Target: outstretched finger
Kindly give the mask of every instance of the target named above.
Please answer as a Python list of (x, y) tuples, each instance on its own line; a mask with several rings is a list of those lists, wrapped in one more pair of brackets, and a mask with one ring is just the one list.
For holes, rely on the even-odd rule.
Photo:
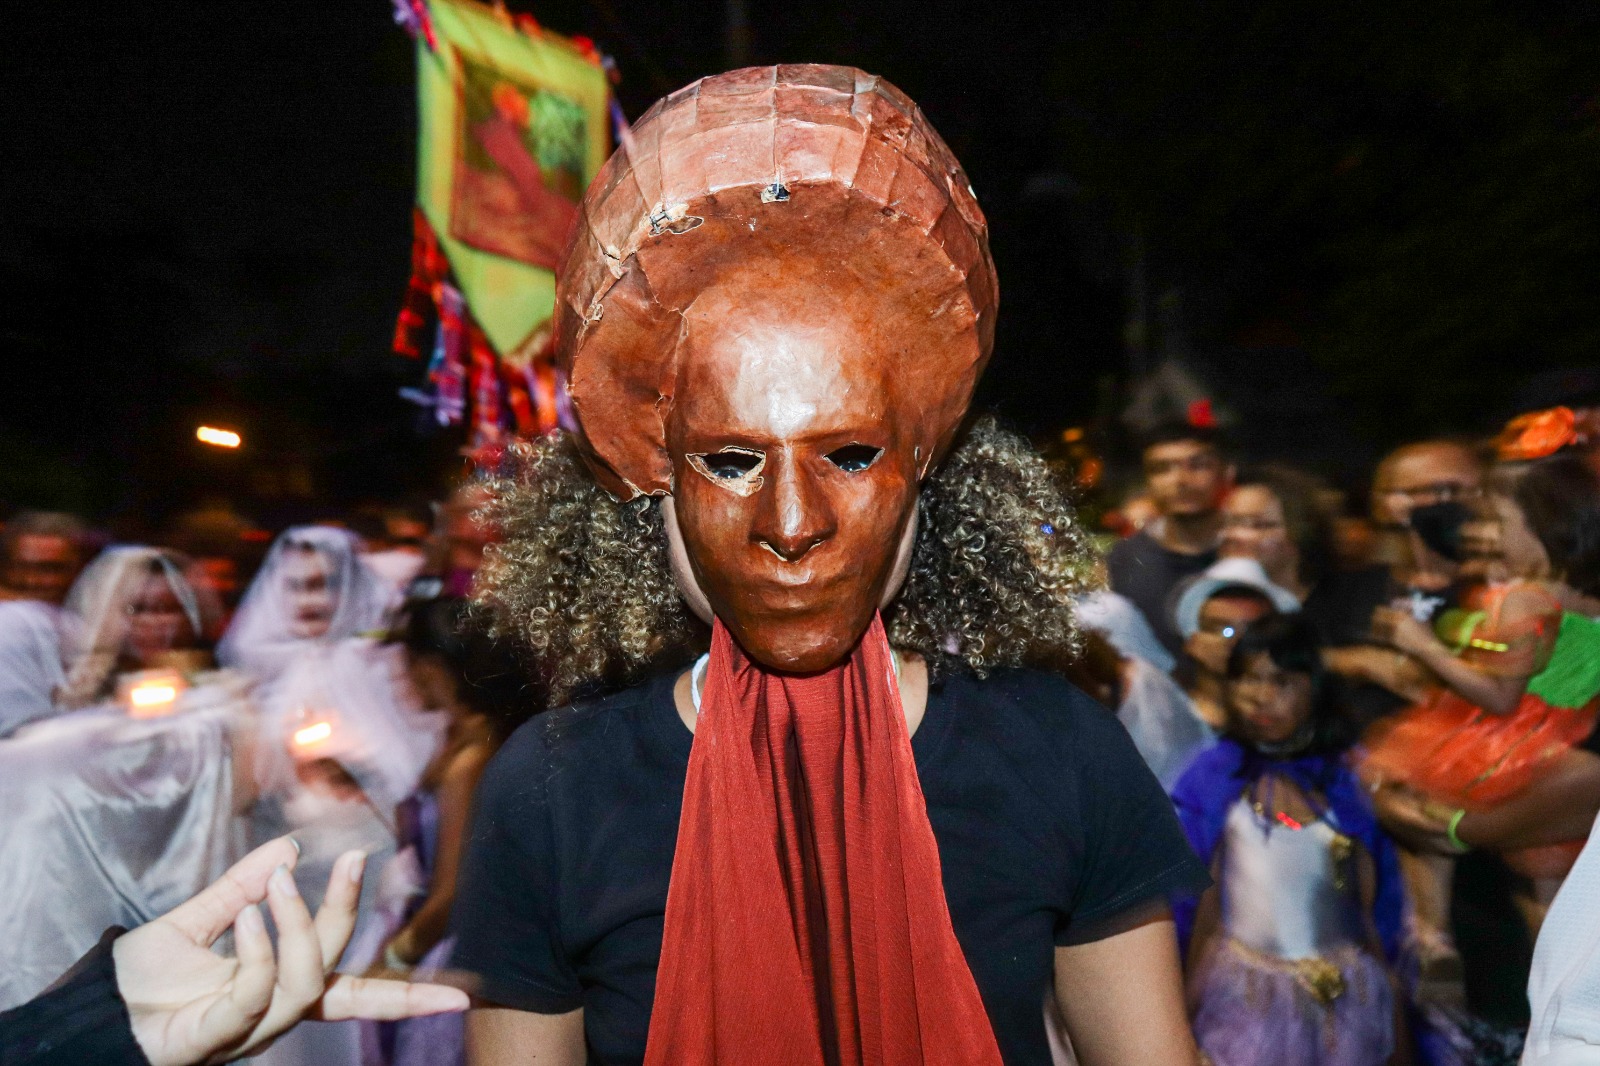
[(362, 878), (366, 857), (363, 852), (355, 851), (341, 855), (334, 865), (323, 901), (315, 916), (315, 928), (320, 947), (324, 974), (330, 972), (338, 962), (355, 928)]
[(224, 873), (222, 877), (195, 896), (171, 911), (162, 919), (179, 929), (189, 940), (209, 948), (246, 907), (261, 901), (267, 896), (267, 883), (274, 870), (280, 866), (293, 870), (298, 858), (298, 847), (290, 837), (284, 836), (271, 841), (257, 848)]
[(462, 990), (441, 985), (381, 979), (369, 979), (340, 974), (332, 982), (322, 1000), (320, 1017), (326, 1021), (357, 1019), (380, 1021), (465, 1010), (470, 1004), (468, 995)]
[(325, 987), (325, 976), (321, 963), (321, 953), (311, 915), (286, 868), (280, 866), (269, 878), (267, 898), (278, 933), (278, 957), (276, 986), (285, 995), (288, 1006), (298, 1013), (316, 1001)]

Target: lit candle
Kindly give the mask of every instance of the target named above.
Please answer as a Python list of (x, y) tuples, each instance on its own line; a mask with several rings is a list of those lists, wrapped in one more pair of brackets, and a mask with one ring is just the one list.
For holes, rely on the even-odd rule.
[(175, 671), (165, 670), (150, 670), (125, 675), (120, 681), (121, 701), (130, 717), (137, 718), (154, 718), (169, 715), (177, 709), (178, 700), (187, 686), (183, 676)]
[(293, 742), (296, 747), (305, 750), (313, 749), (322, 745), (331, 738), (333, 731), (332, 723), (325, 721), (321, 721), (296, 729), (293, 734)]

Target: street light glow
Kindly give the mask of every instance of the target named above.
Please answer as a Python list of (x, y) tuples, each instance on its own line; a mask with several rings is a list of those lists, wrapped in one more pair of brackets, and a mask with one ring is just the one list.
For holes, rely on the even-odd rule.
[(200, 442), (214, 446), (232, 449), (240, 447), (242, 439), (238, 432), (202, 425), (196, 429), (196, 437)]

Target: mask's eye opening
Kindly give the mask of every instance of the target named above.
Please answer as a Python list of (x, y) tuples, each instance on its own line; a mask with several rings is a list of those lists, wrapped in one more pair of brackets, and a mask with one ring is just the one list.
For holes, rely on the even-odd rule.
[(853, 442), (825, 455), (827, 459), (841, 470), (850, 473), (863, 471), (871, 467), (883, 453), (883, 449)]
[(743, 495), (747, 495), (759, 488), (763, 482), (759, 475), (767, 457), (763, 452), (740, 448), (726, 448), (715, 453), (692, 453), (687, 456), (691, 466), (708, 479), (731, 488)]

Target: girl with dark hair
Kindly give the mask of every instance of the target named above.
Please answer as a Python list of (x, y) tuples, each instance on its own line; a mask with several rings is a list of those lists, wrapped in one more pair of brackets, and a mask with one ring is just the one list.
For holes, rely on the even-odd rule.
[(1332, 679), (1322, 668), (1320, 643), (1312, 623), (1293, 614), (1264, 617), (1248, 629), (1231, 652), (1228, 670), (1229, 731), (1217, 746), (1199, 755), (1175, 788), (1173, 798), (1190, 842), (1212, 869), (1215, 887), (1177, 907), (1196, 1037), (1203, 1052), (1218, 1066), (1291, 1063), (1367, 1066), (1405, 1060), (1393, 964), (1399, 946), (1404, 899), (1394, 848), (1380, 828), (1359, 782), (1343, 760), (1349, 737), (1337, 711)]

